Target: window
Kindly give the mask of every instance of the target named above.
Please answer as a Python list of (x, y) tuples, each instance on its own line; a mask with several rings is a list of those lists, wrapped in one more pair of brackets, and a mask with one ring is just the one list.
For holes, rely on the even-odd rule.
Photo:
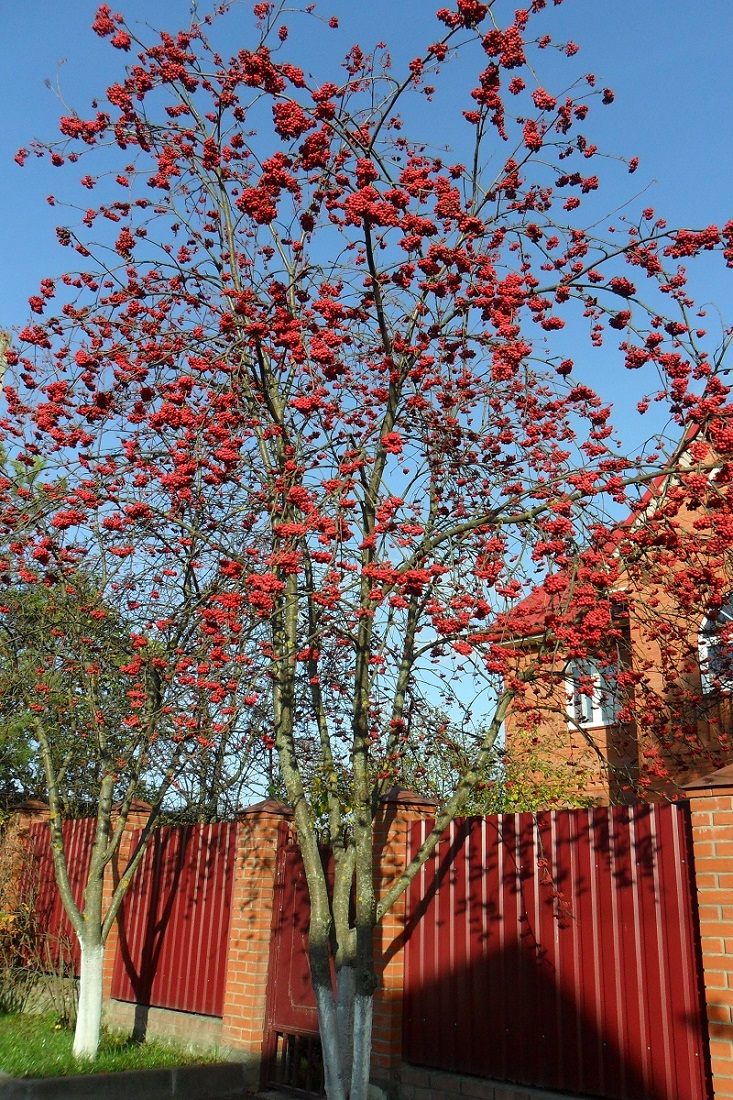
[(733, 688), (733, 592), (727, 597), (720, 609), (709, 615), (703, 622), (698, 639), (698, 646), (703, 692), (708, 693), (716, 690)]
[(566, 686), (568, 706), (568, 716), (572, 723), (589, 727), (613, 725), (617, 720), (620, 704), (618, 696), (617, 673), (617, 665), (609, 661), (587, 659), (570, 662), (566, 668)]

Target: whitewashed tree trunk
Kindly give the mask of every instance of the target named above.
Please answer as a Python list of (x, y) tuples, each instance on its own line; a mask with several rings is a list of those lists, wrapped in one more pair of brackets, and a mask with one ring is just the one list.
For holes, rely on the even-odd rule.
[(373, 995), (361, 994), (357, 993), (354, 998), (354, 1019), (353, 1028), (351, 1088), (349, 1094), (350, 1100), (368, 1100), (372, 1036)]
[(86, 944), (81, 940), (81, 961), (78, 1012), (73, 1047), (74, 1057), (93, 1060), (96, 1056), (99, 1044), (101, 1025), (103, 981), (104, 947), (103, 943)]
[[(318, 1014), (324, 1065), (326, 1095), (329, 1100), (368, 1100), (372, 1037), (373, 996), (355, 993), (356, 984), (354, 967), (344, 967), (339, 971), (337, 981), (338, 995), (335, 999), (332, 989), (313, 985)], [(346, 1082), (351, 1085), (347, 1092)]]
[(314, 983), (314, 994), (317, 1008), (323, 1058), (326, 1093), (328, 1100), (347, 1100), (337, 1013), (335, 1000), (331, 988)]
[(353, 967), (345, 965), (337, 973), (337, 1002), (336, 1007), (339, 1043), (341, 1054), (342, 1071), (345, 1081), (351, 1081), (353, 1060), (354, 1022), (355, 972)]

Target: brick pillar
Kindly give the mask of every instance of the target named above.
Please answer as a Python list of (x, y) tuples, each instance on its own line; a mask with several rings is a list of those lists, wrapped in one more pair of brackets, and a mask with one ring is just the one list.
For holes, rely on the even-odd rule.
[(29, 858), (29, 850), (27, 843), (29, 827), (37, 822), (48, 821), (50, 810), (47, 804), (36, 800), (28, 800), (12, 809), (12, 815), (3, 829), (0, 844), (0, 922), (3, 918), (9, 923), (21, 902), (20, 889)]
[(26, 827), (40, 820), (47, 820), (50, 815), (50, 809), (47, 803), (33, 799), (29, 799), (12, 809), (12, 820), (16, 820)]
[(733, 1100), (733, 765), (697, 781), (685, 788), (691, 803), (695, 874), (699, 910), (705, 998), (715, 1100)]
[[(375, 956), (379, 986), (375, 997), (373, 1029), (372, 1074), (375, 1080), (398, 1081), (402, 1056), (402, 999), (404, 984), (404, 963), (406, 900), (405, 892), (385, 916), (375, 932)], [(432, 816), (435, 811), (435, 804), (409, 791), (393, 787), (383, 801), (374, 827), (375, 843), (375, 868), (378, 896), (382, 896), (406, 866), (410, 828), (415, 821)]]
[(292, 818), (291, 810), (275, 799), (266, 799), (239, 814), (238, 846), (232, 897), (229, 940), (222, 1026), (222, 1043), (240, 1049), (254, 1066), (259, 1066), (265, 1029), (266, 997), (279, 831), (280, 822)]
[[(141, 800), (132, 801), (118, 851), (106, 868), (103, 894), (102, 911), (103, 919), (111, 900), (115, 886), (126, 869), (128, 861), (132, 853), (132, 839), (134, 831), (143, 828), (151, 812), (151, 805)], [(109, 932), (105, 948), (103, 976), (103, 1003), (111, 999), (112, 983), (120, 932), (121, 914), (119, 911)], [(116, 824), (116, 816), (112, 817), (112, 829)]]

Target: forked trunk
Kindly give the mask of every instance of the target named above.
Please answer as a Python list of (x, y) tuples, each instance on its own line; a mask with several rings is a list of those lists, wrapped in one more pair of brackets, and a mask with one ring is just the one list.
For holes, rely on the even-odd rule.
[(314, 982), (314, 993), (317, 1006), (323, 1057), (326, 1093), (328, 1100), (368, 1100), (373, 1006), (373, 995), (357, 994), (353, 967), (343, 967), (338, 976), (338, 998), (336, 999), (330, 984), (325, 987)]
[(78, 1058), (93, 1060), (96, 1056), (100, 1037), (102, 1008), (104, 943), (85, 944), (82, 939), (78, 1012), (73, 1045), (73, 1055)]

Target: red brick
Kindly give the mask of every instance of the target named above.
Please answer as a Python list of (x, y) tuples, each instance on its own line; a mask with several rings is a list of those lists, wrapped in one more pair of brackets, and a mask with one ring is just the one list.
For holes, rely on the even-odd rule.
[[(733, 931), (733, 928), (729, 922), (713, 919), (701, 919), (700, 924), (701, 937), (719, 937), (724, 938)], [(726, 951), (728, 951), (728, 947), (726, 942)]]
[(717, 904), (717, 892), (715, 895), (709, 894), (704, 898), (704, 904), (699, 904), (699, 915), (700, 921), (719, 921), (721, 918), (721, 905)]
[(711, 1066), (716, 1082), (715, 1092), (716, 1098), (720, 1095), (717, 1086), (718, 1079), (733, 1079), (733, 1058), (722, 1056), (718, 1054), (713, 1054), (711, 1049)]
[(733, 990), (725, 988), (716, 987), (712, 987), (708, 979), (708, 975), (706, 975), (706, 1001), (710, 1004), (718, 1004), (733, 1007)]
[[(715, 874), (719, 876), (719, 888), (726, 889), (730, 887), (720, 881), (724, 875), (725, 869), (730, 867), (731, 863), (730, 859), (704, 859), (702, 869), (696, 862), (696, 874), (698, 872)], [(707, 897), (707, 890), (702, 893)]]
[(728, 971), (733, 972), (733, 959), (724, 953), (724, 941), (711, 941), (711, 945), (718, 945), (716, 950), (714, 946), (708, 947), (703, 940), (703, 965), (706, 972), (710, 969), (717, 971)]
[(703, 796), (694, 799), (691, 803), (691, 807), (693, 822), (697, 814), (709, 811), (714, 811), (731, 807), (732, 803), (729, 795), (724, 795), (720, 796)]

